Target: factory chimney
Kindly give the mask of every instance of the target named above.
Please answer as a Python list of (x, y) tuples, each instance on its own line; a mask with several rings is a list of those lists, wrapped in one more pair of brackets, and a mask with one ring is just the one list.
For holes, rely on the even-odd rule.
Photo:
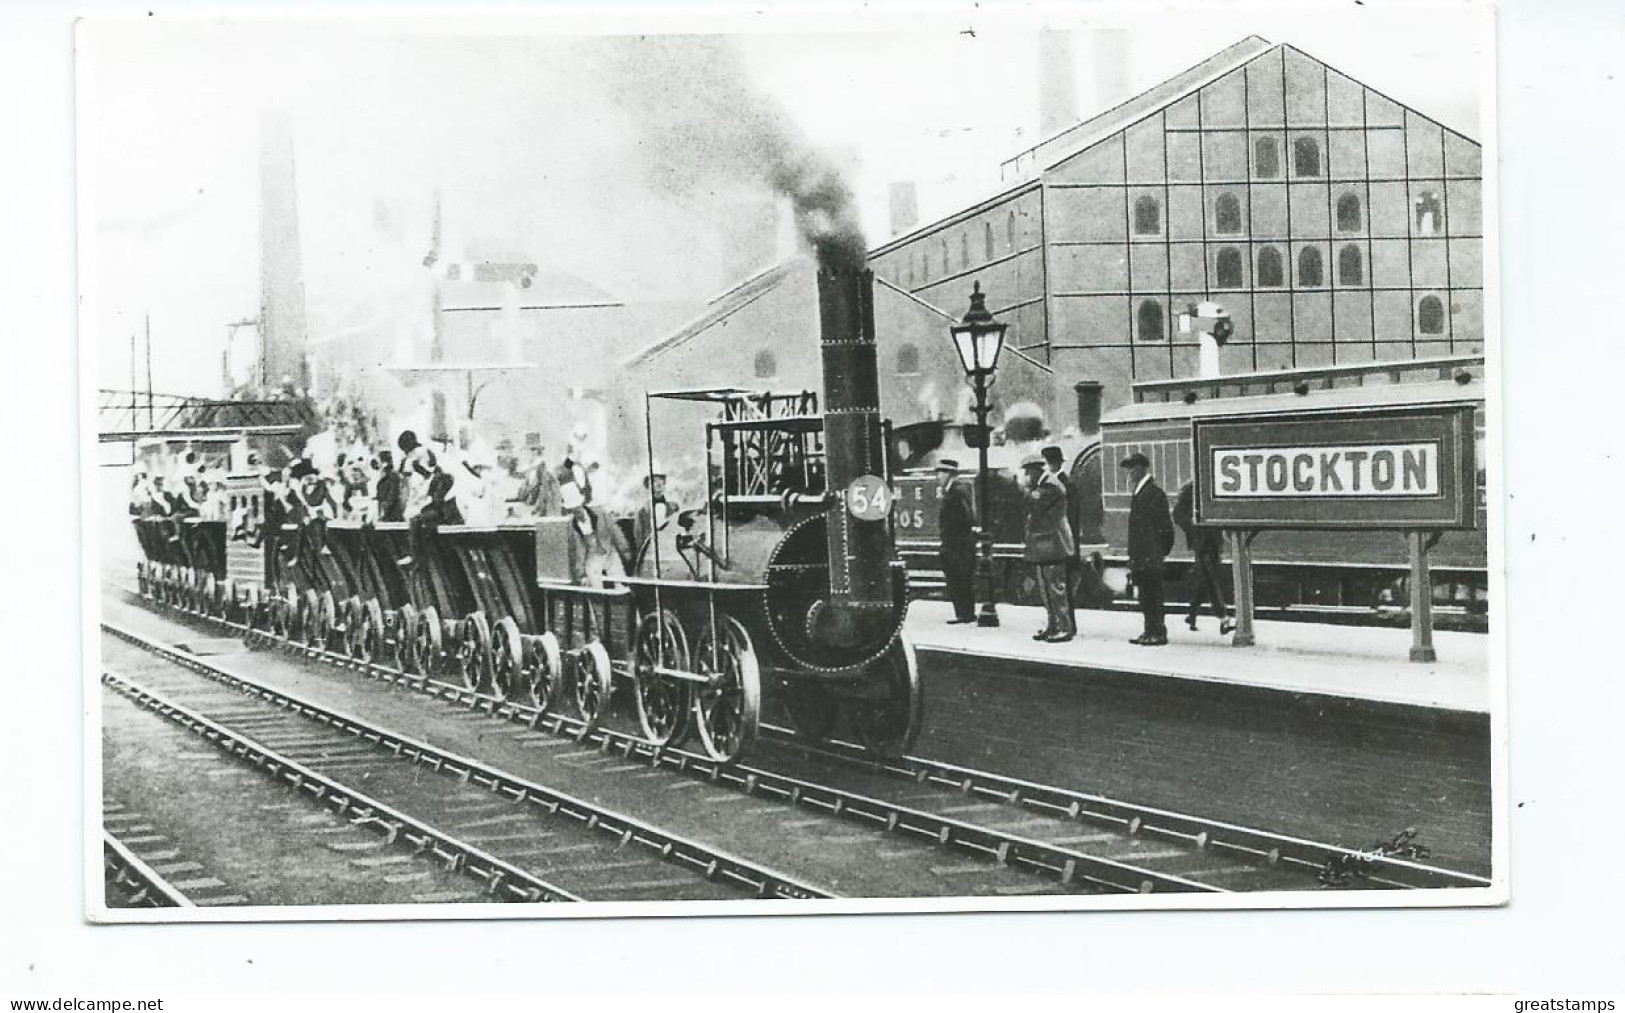
[(890, 231), (892, 236), (900, 235), (911, 230), (918, 222), (919, 218), (917, 189), (914, 180), (890, 182), (889, 189)]
[(1069, 31), (1042, 28), (1039, 33), (1039, 137), (1048, 137), (1080, 121), (1076, 90), (1072, 38)]
[(277, 388), (287, 380), (303, 391), (309, 388), (305, 299), (301, 257), (293, 142), (290, 126), (284, 116), (266, 113), (261, 120), (260, 197), (261, 290), (261, 384)]

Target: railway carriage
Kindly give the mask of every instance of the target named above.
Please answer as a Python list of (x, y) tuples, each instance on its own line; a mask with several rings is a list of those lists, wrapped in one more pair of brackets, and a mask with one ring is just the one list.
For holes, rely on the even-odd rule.
[[(890, 476), (875, 364), (872, 276), (864, 270), (824, 269), (818, 276), (824, 393), (759, 395), (735, 389), (650, 393), (646, 409), (671, 401), (700, 403), (718, 412), (706, 428), (707, 487), (704, 502), (681, 513), (633, 548), (622, 575), (586, 580), (570, 566), (572, 517), (418, 530), (399, 523), (320, 522), (284, 528), (272, 541), (266, 585), (197, 602), (198, 610), (243, 619), (251, 637), (278, 636), (368, 662), (385, 652), (408, 674), (451, 673), (470, 689), (528, 701), (543, 710), (568, 702), (589, 729), (604, 719), (619, 681), (628, 688), (644, 735), (663, 746), (694, 734), (713, 759), (735, 760), (749, 748), (760, 724), (764, 690), (775, 692), (802, 737), (825, 739), (844, 713), (855, 735), (877, 756), (896, 755), (911, 746), (923, 723), (923, 693), (914, 653), (902, 631), (907, 605), (907, 572), (895, 556)], [(148, 564), (188, 571), (194, 556), (172, 561), (167, 549), (144, 536)]]

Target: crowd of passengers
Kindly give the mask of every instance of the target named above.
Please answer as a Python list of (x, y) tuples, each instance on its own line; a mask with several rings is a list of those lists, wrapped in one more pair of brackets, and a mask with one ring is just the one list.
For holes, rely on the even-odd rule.
[[(572, 517), (571, 572), (577, 580), (618, 575), (636, 546), (671, 521), (677, 510), (666, 492), (666, 476), (658, 473), (642, 477), (633, 489), (614, 488), (598, 462), (582, 451), (587, 434), (578, 428), (557, 466), (547, 460), (542, 446), (527, 447), (523, 455), (490, 452), (477, 438), (465, 432), (455, 441), (438, 437), (425, 444), (411, 429), (400, 434), (394, 448), (373, 451), (358, 443), (325, 459), (304, 455), (283, 468), (260, 467), (259, 511), (244, 497), (232, 508), (223, 469), (209, 467), (193, 451), (175, 455), (167, 469), (137, 470), (133, 477), (129, 508), (132, 516), (181, 522), (187, 519), (228, 522), (228, 537), (256, 547), (288, 525), (313, 532), (315, 551), (325, 552), (324, 523), (338, 519), (362, 523), (405, 522), (412, 526), (414, 549), (419, 531), (444, 525), (484, 525), (506, 520), (553, 516)], [(629, 507), (626, 528), (614, 522), (606, 505)], [(179, 541), (183, 530), (179, 523), (172, 526), (171, 540)]]

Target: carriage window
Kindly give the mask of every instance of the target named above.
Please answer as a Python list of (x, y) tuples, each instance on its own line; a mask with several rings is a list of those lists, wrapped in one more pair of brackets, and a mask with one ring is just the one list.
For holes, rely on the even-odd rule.
[(1240, 252), (1234, 247), (1223, 247), (1218, 252), (1216, 260), (1216, 287), (1221, 288), (1239, 288), (1243, 286), (1243, 272)]
[(1363, 261), (1359, 247), (1350, 243), (1340, 249), (1338, 259), (1338, 282), (1343, 285), (1358, 285), (1363, 284)]
[(1137, 311), (1138, 333), (1141, 341), (1163, 341), (1165, 338), (1163, 322), (1163, 310), (1159, 301), (1147, 300), (1141, 303)]
[(1437, 194), (1430, 190), (1421, 192), (1415, 202), (1415, 234), (1429, 236), (1438, 234), (1442, 226), (1443, 208)]
[(1337, 230), (1342, 231), (1358, 231), (1363, 227), (1360, 198), (1354, 194), (1344, 194), (1337, 200), (1336, 211)]
[(1294, 172), (1298, 177), (1321, 176), (1320, 153), (1317, 141), (1310, 137), (1299, 137), (1294, 140), (1293, 147)]
[(1215, 231), (1220, 234), (1234, 234), (1242, 232), (1240, 202), (1234, 194), (1226, 193), (1219, 196), (1215, 204)]
[(1136, 235), (1158, 235), (1162, 233), (1160, 203), (1152, 196), (1141, 196), (1134, 202), (1134, 231)]
[(776, 377), (777, 373), (776, 357), (771, 351), (763, 350), (756, 355), (754, 363), (754, 373), (757, 378), (768, 379)]
[(1260, 251), (1258, 259), (1257, 274), (1257, 286), (1262, 287), (1281, 287), (1284, 283), (1284, 274), (1282, 258), (1280, 253), (1276, 248), (1267, 246)]
[(984, 249), (986, 259), (991, 260), (994, 256), (994, 231), (991, 222), (984, 222)]
[(920, 373), (920, 358), (917, 346), (911, 343), (900, 346), (897, 355), (897, 372), (901, 375), (916, 375)]
[(1418, 303), (1417, 318), (1417, 330), (1423, 334), (1436, 335), (1444, 333), (1444, 314), (1442, 302), (1437, 296), (1429, 295), (1422, 298)]
[(1274, 137), (1265, 136), (1257, 139), (1254, 144), (1255, 175), (1259, 178), (1278, 178), (1280, 174), (1280, 158), (1278, 144)]
[(1306, 247), (1299, 253), (1298, 264), (1298, 284), (1302, 287), (1314, 287), (1323, 285), (1324, 281), (1323, 266), (1323, 260), (1319, 249), (1315, 247)]

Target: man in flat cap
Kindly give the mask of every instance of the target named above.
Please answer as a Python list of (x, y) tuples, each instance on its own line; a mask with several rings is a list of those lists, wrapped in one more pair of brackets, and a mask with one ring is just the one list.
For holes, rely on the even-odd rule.
[(1043, 456), (1031, 453), (1021, 462), (1028, 488), (1024, 556), (1025, 560), (1036, 565), (1046, 608), (1047, 622), (1045, 628), (1034, 636), (1035, 641), (1062, 642), (1074, 639), (1076, 629), (1067, 591), (1068, 566), (1075, 553), (1075, 545), (1067, 516), (1067, 499), (1065, 490), (1059, 481), (1047, 468)]
[(958, 474), (958, 461), (942, 457), (935, 465), (939, 496), (939, 554), (954, 615), (949, 624), (967, 624), (975, 621), (975, 604), (973, 577), (976, 547), (974, 502), (970, 482)]
[(1158, 646), (1168, 644), (1163, 599), (1163, 564), (1174, 543), (1174, 531), (1166, 495), (1151, 477), (1150, 461), (1143, 453), (1135, 452), (1123, 459), (1119, 466), (1128, 473), (1129, 487), (1132, 495), (1129, 520), (1128, 551), (1131, 573), (1138, 591), (1138, 599), (1144, 619), (1144, 632), (1130, 642), (1144, 646)]

